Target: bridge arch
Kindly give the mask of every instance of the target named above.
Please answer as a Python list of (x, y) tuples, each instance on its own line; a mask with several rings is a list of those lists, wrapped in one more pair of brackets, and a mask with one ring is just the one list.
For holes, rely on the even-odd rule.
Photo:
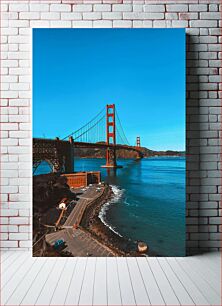
[(46, 167), (47, 166), (52, 170), (46, 173), (55, 172), (57, 171), (55, 171), (56, 167), (56, 164), (52, 161), (54, 160), (50, 160), (46, 158), (41, 159), (43, 160), (40, 160), (36, 161), (38, 160), (33, 161), (33, 174), (37, 171), (38, 167), (44, 162), (46, 163)]
[(73, 141), (62, 141), (57, 138), (55, 140), (51, 139), (47, 139), (33, 138), (33, 169), (35, 172), (42, 161), (46, 161), (52, 168), (53, 172), (58, 172), (60, 173), (65, 172), (69, 173), (73, 172)]

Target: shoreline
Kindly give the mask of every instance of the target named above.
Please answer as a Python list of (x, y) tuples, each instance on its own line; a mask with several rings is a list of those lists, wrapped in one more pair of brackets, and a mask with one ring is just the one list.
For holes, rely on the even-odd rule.
[[(112, 194), (110, 198), (106, 203), (102, 205), (98, 216), (103, 224), (107, 227), (113, 232), (117, 235), (121, 237), (123, 237), (118, 231), (114, 229), (112, 225), (108, 224), (106, 220), (106, 214), (108, 211), (111, 205), (115, 204), (117, 200), (118, 200), (122, 197), (124, 189), (120, 189), (115, 185), (108, 185), (111, 187), (112, 193)], [(114, 191), (116, 190), (117, 192)], [(117, 193), (119, 192), (120, 194)]]
[[(140, 240), (132, 240), (127, 237), (123, 237), (108, 224), (102, 218), (101, 214), (105, 214), (103, 209), (105, 205), (114, 205), (116, 197), (121, 195), (117, 192), (113, 191), (114, 186), (104, 183), (99, 194), (98, 195), (97, 185), (94, 185), (82, 193), (79, 199), (69, 212), (67, 211), (65, 218), (58, 226), (56, 233), (55, 230), (55, 223), (59, 216), (57, 208), (51, 204), (46, 211), (44, 205), (39, 206), (40, 203), (35, 201), (35, 208), (42, 209), (37, 213), (36, 217), (41, 215), (41, 228), (37, 227), (37, 223), (33, 228), (36, 236), (33, 241), (34, 246), (36, 241), (41, 235), (45, 236), (44, 241), (52, 247), (55, 241), (63, 238), (67, 242), (66, 254), (62, 251), (60, 252), (61, 256), (89, 256), (85, 254), (91, 254), (95, 256), (101, 256), (98, 254), (110, 254), (106, 256), (158, 256), (148, 249), (145, 253), (140, 253), (138, 250), (138, 242), (143, 242)], [(82, 235), (90, 241), (94, 240), (97, 246), (97, 251), (85, 244), (84, 244), (83, 249), (80, 248), (81, 240), (77, 243), (77, 236), (73, 241), (72, 234), (75, 236), (75, 232), (82, 233)], [(47, 255), (47, 252), (43, 242), (42, 249), (39, 244), (38, 244), (43, 253)], [(48, 177), (43, 175), (38, 179), (48, 181)], [(70, 191), (69, 201), (73, 197)], [(55, 252), (52, 248), (48, 253)], [(84, 248), (90, 251), (84, 253)], [(74, 224), (78, 225), (75, 230)], [(97, 252), (100, 247), (101, 253)], [(64, 230), (67, 235), (64, 237)], [(70, 255), (67, 253), (71, 249)], [(56, 238), (52, 239), (55, 234)], [(46, 190), (48, 190), (48, 186), (46, 186)], [(108, 250), (103, 252), (104, 249)], [(44, 202), (47, 207), (47, 203)], [(50, 216), (49, 220), (47, 216)], [(75, 248), (73, 245), (74, 242)]]
[[(83, 229), (91, 234), (94, 238), (114, 251), (119, 256), (144, 256), (138, 252), (137, 247), (137, 242), (125, 237), (120, 236), (120, 235), (112, 230), (109, 225), (104, 224), (104, 222), (100, 219), (99, 215), (104, 205), (112, 200), (114, 194), (110, 185), (105, 185), (105, 193), (99, 200), (91, 203), (86, 209), (83, 215), (82, 221), (80, 225)], [(151, 252), (147, 252), (143, 254), (146, 254), (147, 256), (151, 255)], [(152, 256), (157, 256), (153, 254)]]
[(126, 247), (128, 242), (126, 239), (121, 237), (115, 233), (107, 226), (103, 223), (99, 217), (99, 214), (103, 206), (112, 198), (113, 194), (111, 187), (109, 185), (105, 185), (104, 193), (102, 197), (97, 201), (91, 203), (86, 209), (83, 216), (82, 221), (80, 225), (82, 227), (87, 231), (94, 237), (103, 244), (106, 245), (112, 249), (120, 256), (130, 256), (130, 249)]

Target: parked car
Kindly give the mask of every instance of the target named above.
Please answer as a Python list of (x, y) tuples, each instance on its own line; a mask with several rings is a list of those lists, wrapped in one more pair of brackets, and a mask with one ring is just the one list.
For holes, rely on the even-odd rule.
[(56, 240), (53, 246), (55, 250), (60, 250), (64, 248), (65, 246), (65, 241), (63, 239), (59, 239), (57, 240)]

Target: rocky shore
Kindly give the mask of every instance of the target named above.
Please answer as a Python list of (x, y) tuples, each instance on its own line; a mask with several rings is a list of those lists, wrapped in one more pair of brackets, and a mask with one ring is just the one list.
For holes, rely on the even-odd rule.
[(103, 244), (112, 249), (116, 254), (116, 256), (142, 256), (137, 250), (137, 242), (120, 236), (114, 232), (103, 223), (99, 217), (99, 214), (101, 210), (103, 205), (109, 201), (113, 197), (113, 193), (111, 187), (106, 184), (103, 196), (96, 200), (91, 203), (85, 210), (81, 224), (80, 224), (82, 228), (90, 233), (94, 237)]
[[(56, 253), (53, 250), (48, 248), (45, 243), (45, 239), (40, 239), (53, 230), (46, 226), (48, 223), (52, 228), (58, 218), (59, 211), (55, 208), (61, 198), (66, 197), (70, 200), (78, 198), (78, 190), (77, 194), (70, 191), (69, 187), (59, 176), (53, 175), (40, 175), (34, 179), (35, 191), (33, 197), (34, 201), (33, 240), (33, 253), (37, 256), (60, 256)], [(99, 197), (95, 195), (85, 208), (79, 225), (79, 228), (101, 244), (110, 249), (115, 253), (115, 256), (142, 256), (138, 251), (138, 241), (134, 241), (125, 237), (121, 237), (102, 222), (99, 216), (102, 208), (106, 203), (111, 201), (114, 196), (111, 186), (106, 184), (102, 187), (103, 191)], [(62, 225), (74, 208), (70, 206), (71, 211), (67, 210), (64, 219), (60, 225)], [(149, 251), (144, 254), (151, 256), (157, 256)], [(79, 194), (84, 197), (85, 191), (84, 193)], [(95, 185), (91, 187), (97, 189)], [(59, 255), (62, 256), (68, 256), (64, 254)]]

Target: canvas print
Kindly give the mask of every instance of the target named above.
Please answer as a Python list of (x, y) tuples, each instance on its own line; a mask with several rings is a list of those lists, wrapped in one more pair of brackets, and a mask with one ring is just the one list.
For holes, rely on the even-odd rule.
[(185, 29), (33, 29), (33, 256), (105, 257), (110, 256), (185, 256), (185, 251), (185, 74)]

